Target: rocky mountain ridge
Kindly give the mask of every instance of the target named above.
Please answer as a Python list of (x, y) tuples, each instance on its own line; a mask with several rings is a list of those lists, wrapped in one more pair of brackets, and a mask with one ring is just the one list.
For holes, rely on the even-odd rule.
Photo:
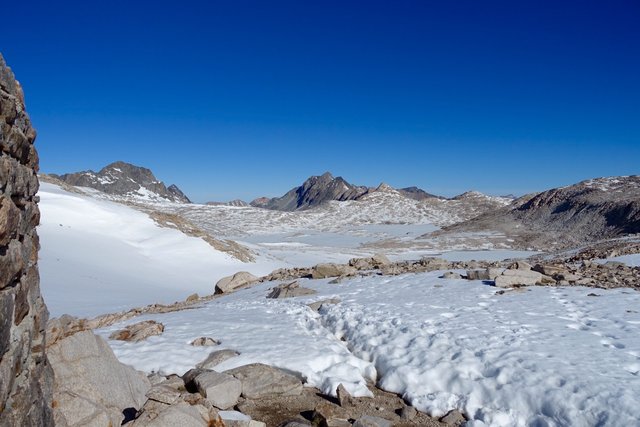
[(500, 209), (489, 211), (467, 221), (446, 228), (439, 234), (497, 230), (527, 246), (546, 248), (566, 248), (600, 240), (613, 238), (640, 233), (640, 175), (608, 177), (586, 180), (573, 185), (551, 189), (540, 193), (523, 196), (511, 204)]
[[(283, 211), (291, 211), (304, 210), (319, 206), (331, 201), (346, 201), (359, 200), (371, 193), (392, 187), (384, 183), (376, 187), (358, 186), (351, 184), (341, 177), (334, 177), (329, 171), (320, 176), (311, 176), (301, 186), (295, 187), (281, 197), (271, 198), (262, 197), (250, 202), (251, 206)], [(487, 199), (506, 199), (504, 198), (495, 198), (471, 191), (449, 199), (441, 196), (434, 195), (414, 186), (398, 189), (392, 189), (400, 196), (417, 201), (452, 200), (465, 200), (471, 198), (477, 199), (481, 196)]]
[(94, 188), (107, 194), (121, 196), (146, 199), (153, 201), (168, 201), (180, 203), (191, 203), (188, 197), (174, 184), (166, 187), (164, 183), (156, 178), (152, 171), (146, 168), (121, 161), (117, 161), (106, 166), (97, 173), (91, 170), (60, 175), (51, 174), (51, 176), (73, 186)]

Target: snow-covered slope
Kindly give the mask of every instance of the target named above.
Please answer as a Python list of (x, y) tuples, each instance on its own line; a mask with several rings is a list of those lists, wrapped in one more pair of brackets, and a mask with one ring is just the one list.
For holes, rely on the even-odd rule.
[(93, 315), (152, 303), (182, 300), (192, 293), (210, 294), (217, 279), (243, 269), (261, 274), (269, 273), (277, 265), (263, 261), (246, 265), (225, 253), (217, 251), (201, 239), (188, 236), (176, 230), (160, 227), (145, 214), (124, 205), (68, 192), (53, 184), (42, 183), (40, 189), (41, 224), (38, 230), (41, 242), (40, 265), (42, 291), (53, 317), (68, 312), (77, 315)]
[[(302, 280), (300, 285), (318, 290), (315, 296), (278, 300), (264, 298), (273, 283), (264, 283), (215, 300), (197, 309), (158, 315), (147, 315), (97, 331), (105, 337), (125, 324), (151, 318), (165, 324), (165, 332), (139, 343), (109, 341), (120, 360), (146, 371), (181, 374), (206, 358), (211, 349), (190, 346), (190, 340), (206, 335), (222, 341), (220, 348), (236, 349), (242, 354), (216, 367), (219, 371), (254, 362), (263, 362), (303, 373), (309, 384), (331, 394), (341, 382), (353, 395), (367, 395), (366, 379), (375, 380), (383, 388), (400, 394), (417, 408), (437, 416), (457, 407), (470, 417), (472, 426), (608, 426), (637, 425), (640, 364), (640, 293), (623, 289), (605, 290), (578, 287), (562, 288), (537, 287), (497, 294), (495, 288), (478, 281), (438, 279), (439, 272), (409, 275), (360, 277), (333, 285), (327, 280)], [(313, 312), (305, 303), (337, 297), (343, 302)]]

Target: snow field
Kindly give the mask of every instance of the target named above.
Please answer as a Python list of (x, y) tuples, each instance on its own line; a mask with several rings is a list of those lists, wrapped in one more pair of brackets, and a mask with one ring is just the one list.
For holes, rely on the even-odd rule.
[[(142, 370), (182, 374), (219, 347), (199, 348), (188, 345), (191, 340), (203, 335), (222, 340), (221, 348), (240, 350), (240, 356), (218, 366), (219, 371), (258, 361), (301, 373), (310, 385), (330, 394), (341, 381), (354, 396), (367, 396), (366, 380), (376, 380), (381, 388), (400, 394), (419, 409), (438, 417), (457, 407), (470, 417), (472, 426), (548, 426), (637, 425), (637, 397), (640, 393), (640, 293), (625, 289), (605, 290), (577, 287), (565, 288), (533, 287), (497, 296), (496, 289), (479, 281), (438, 279), (439, 272), (409, 275), (365, 277), (330, 285), (327, 280), (301, 281), (301, 285), (319, 290), (316, 296), (271, 301), (265, 297), (272, 284), (266, 283), (215, 300), (197, 309), (131, 319), (126, 324), (150, 318), (164, 323), (166, 332), (141, 343), (109, 342), (120, 360)], [(304, 304), (331, 297), (341, 298), (341, 304), (324, 307), (318, 315)], [(118, 324), (97, 332), (105, 337), (124, 324)]]
[(225, 253), (216, 250), (201, 239), (188, 236), (176, 230), (160, 227), (145, 214), (123, 205), (65, 191), (53, 184), (41, 183), (39, 194), (42, 217), (38, 230), (41, 246), (39, 265), (41, 276), (41, 287), (52, 317), (67, 313), (83, 316), (91, 316), (154, 303), (168, 303), (184, 299), (192, 293), (211, 294), (217, 280), (240, 270), (245, 270), (258, 274), (265, 274), (283, 265), (277, 262), (261, 260), (254, 264), (245, 264)]

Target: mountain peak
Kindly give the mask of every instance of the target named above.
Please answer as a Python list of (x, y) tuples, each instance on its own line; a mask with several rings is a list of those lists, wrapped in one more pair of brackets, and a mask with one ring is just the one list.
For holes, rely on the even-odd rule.
[(94, 188), (108, 194), (122, 196), (160, 201), (165, 200), (182, 203), (190, 203), (189, 199), (176, 185), (172, 185), (167, 188), (164, 183), (156, 178), (150, 169), (138, 166), (122, 161), (116, 161), (102, 168), (98, 173), (91, 170), (61, 175), (55, 177), (71, 185)]
[(262, 200), (252, 202), (252, 205), (276, 210), (292, 211), (308, 209), (333, 200), (338, 201), (353, 200), (366, 193), (367, 188), (352, 185), (341, 177), (334, 178), (331, 173), (327, 172), (319, 176), (313, 176), (307, 179), (301, 186), (293, 188), (282, 197), (270, 199), (266, 203)]

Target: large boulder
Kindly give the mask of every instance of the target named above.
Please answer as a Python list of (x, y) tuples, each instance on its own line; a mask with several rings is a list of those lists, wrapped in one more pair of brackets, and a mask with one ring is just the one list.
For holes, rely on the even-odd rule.
[(540, 284), (553, 284), (557, 282), (554, 279), (532, 270), (508, 269), (495, 278), (495, 284), (497, 287), (506, 288), (514, 286), (524, 286)]
[(249, 399), (259, 399), (266, 396), (279, 395), (283, 395), (296, 396), (301, 394), (303, 389), (302, 383), (300, 379), (279, 369), (263, 364), (257, 363), (243, 366), (226, 371), (225, 373), (233, 376), (242, 382), (242, 396)]
[(231, 276), (224, 277), (217, 282), (215, 286), (215, 294), (229, 293), (239, 288), (244, 286), (255, 282), (259, 280), (259, 278), (248, 272), (244, 271), (243, 272), (239, 272)]
[(147, 399), (145, 395), (152, 385), (145, 375), (119, 362), (106, 342), (100, 337), (95, 335), (90, 331), (82, 331), (58, 341), (47, 348), (48, 358), (55, 374), (54, 391), (54, 414), (57, 425), (75, 426), (94, 425), (92, 420), (108, 420), (113, 425), (120, 425), (124, 418), (123, 411), (130, 408), (140, 409)]
[(214, 406), (223, 410), (231, 408), (237, 403), (242, 391), (242, 382), (231, 375), (210, 370), (203, 372), (194, 378), (194, 382), (200, 394), (204, 397)]
[(317, 265), (313, 267), (311, 275), (313, 279), (321, 279), (325, 278), (334, 277), (354, 275), (357, 271), (357, 269), (348, 265), (337, 264), (333, 263), (323, 263)]

